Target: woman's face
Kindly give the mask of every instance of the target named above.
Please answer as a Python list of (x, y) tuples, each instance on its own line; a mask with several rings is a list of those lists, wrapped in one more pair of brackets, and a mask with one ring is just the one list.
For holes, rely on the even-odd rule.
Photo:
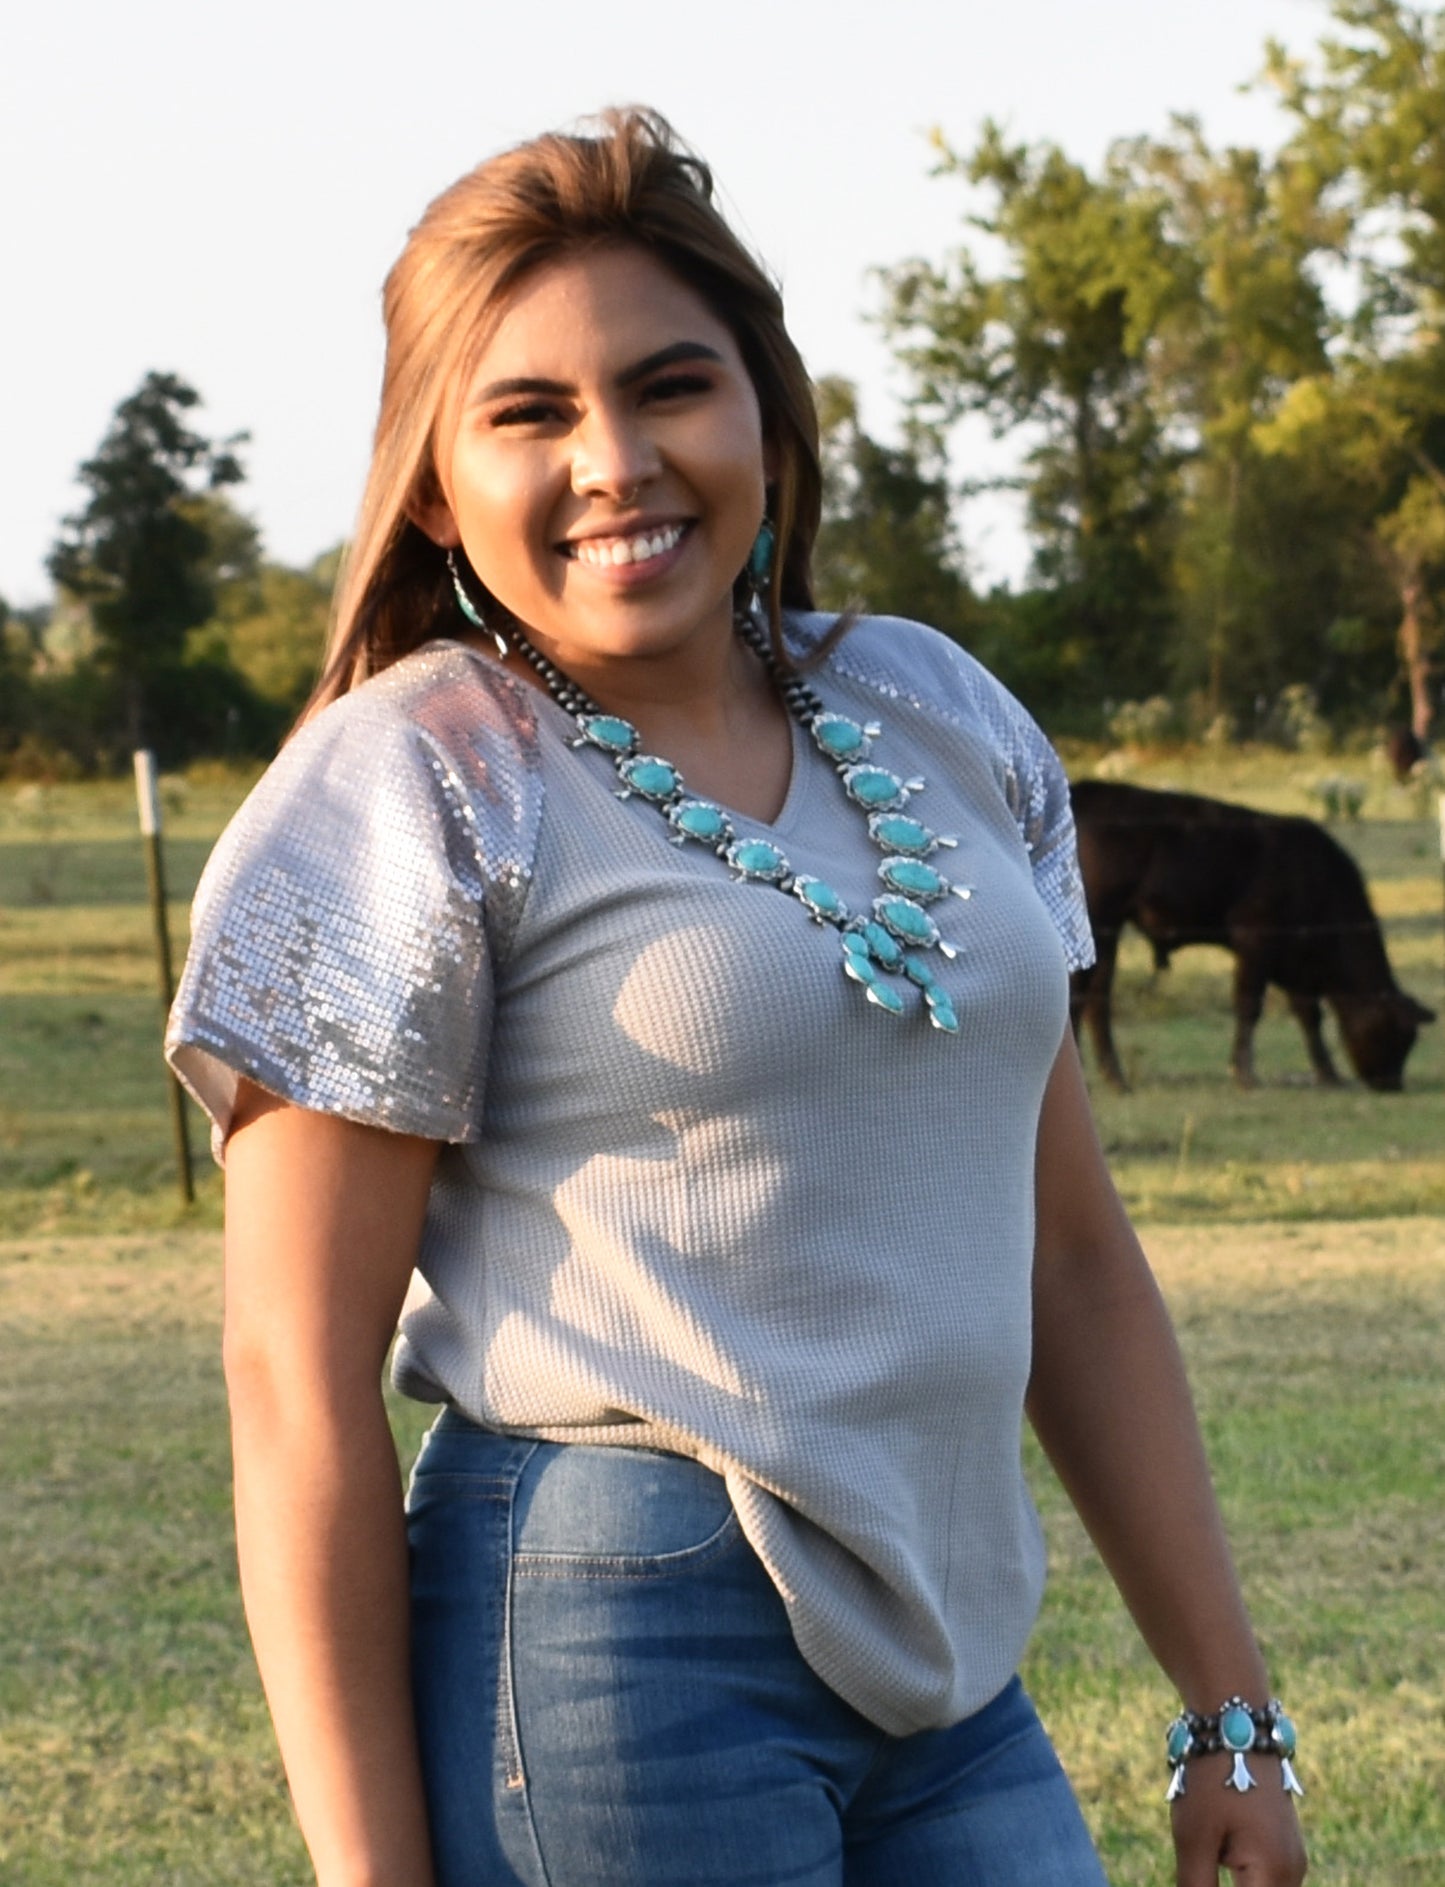
[(731, 333), (700, 296), (642, 250), (618, 246), (558, 261), (523, 279), (460, 391), (437, 455), (442, 499), (417, 518), (438, 543), (461, 546), (486, 588), (524, 625), (535, 644), (574, 675), (634, 658), (668, 658), (704, 639), (730, 636), (732, 592), (764, 513), (767, 463), (758, 398)]

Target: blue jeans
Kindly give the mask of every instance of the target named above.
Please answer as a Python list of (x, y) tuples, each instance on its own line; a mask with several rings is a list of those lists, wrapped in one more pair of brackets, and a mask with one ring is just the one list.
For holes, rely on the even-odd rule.
[(893, 1738), (852, 1709), (815, 1676), (796, 1650), (781, 1599), (741, 1532), (721, 1477), (684, 1458), (645, 1450), (541, 1443), (495, 1436), (447, 1412), (427, 1437), (407, 1496), (412, 1560), (414, 1690), (439, 1887), (1050, 1887), (1102, 1887), (1105, 1880), (1068, 1783), (1018, 1679), (976, 1715), (948, 1729)]

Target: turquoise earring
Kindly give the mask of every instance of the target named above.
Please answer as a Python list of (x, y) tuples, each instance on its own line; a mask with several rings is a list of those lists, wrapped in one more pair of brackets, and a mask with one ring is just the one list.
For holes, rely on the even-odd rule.
[(761, 609), (772, 573), (776, 544), (775, 529), (766, 515), (760, 525), (747, 560), (746, 573), (753, 606)]
[(465, 619), (474, 627), (490, 637), (494, 642), (501, 657), (505, 658), (509, 652), (510, 645), (504, 635), (494, 626), (488, 623), (467, 592), (458, 565), (454, 549), (448, 548), (446, 554), (446, 562), (458, 606)]

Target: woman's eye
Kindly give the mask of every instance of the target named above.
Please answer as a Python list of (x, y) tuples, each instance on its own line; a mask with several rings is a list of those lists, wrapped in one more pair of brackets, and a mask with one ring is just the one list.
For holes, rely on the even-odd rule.
[(709, 392), (713, 383), (704, 375), (694, 373), (668, 374), (648, 383), (645, 398), (664, 400)]
[(522, 426), (547, 424), (559, 418), (557, 406), (544, 401), (529, 400), (499, 409), (491, 415), (491, 424), (496, 427)]

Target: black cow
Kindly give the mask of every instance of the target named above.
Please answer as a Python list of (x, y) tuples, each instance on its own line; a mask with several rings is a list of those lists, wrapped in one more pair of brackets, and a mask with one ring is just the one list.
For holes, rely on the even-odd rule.
[(1111, 1035), (1110, 1001), (1120, 930), (1132, 922), (1151, 943), (1157, 968), (1165, 968), (1174, 949), (1209, 942), (1235, 955), (1233, 1075), (1243, 1087), (1254, 1082), (1252, 1042), (1268, 984), (1282, 988), (1303, 1031), (1312, 1067), (1319, 1082), (1334, 1084), (1339, 1078), (1321, 1035), (1321, 1002), (1333, 1009), (1352, 1067), (1370, 1088), (1396, 1091), (1420, 1025), (1434, 1014), (1396, 985), (1361, 874), (1353, 859), (1323, 828), (1307, 818), (1280, 816), (1198, 796), (1087, 780), (1071, 788), (1081, 864), (1097, 955), (1096, 965), (1073, 978), (1072, 1011), (1075, 1030), (1087, 1024), (1103, 1076), (1116, 1088), (1126, 1086)]

